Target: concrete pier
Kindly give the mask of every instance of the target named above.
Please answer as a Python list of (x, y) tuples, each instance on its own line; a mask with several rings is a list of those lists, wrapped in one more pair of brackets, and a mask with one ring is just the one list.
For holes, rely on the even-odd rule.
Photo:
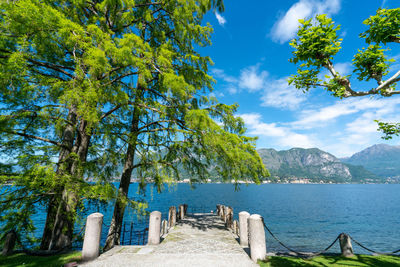
[(136, 246), (118, 246), (114, 248), (102, 255), (96, 260), (83, 266), (103, 267), (108, 266), (112, 267), (125, 266), (155, 267), (196, 266), (218, 266), (243, 267), (258, 266), (250, 258), (239, 244), (235, 235), (224, 227), (224, 221), (217, 215), (211, 214), (187, 214), (186, 217), (178, 222), (175, 227), (170, 229), (164, 240), (158, 245)]

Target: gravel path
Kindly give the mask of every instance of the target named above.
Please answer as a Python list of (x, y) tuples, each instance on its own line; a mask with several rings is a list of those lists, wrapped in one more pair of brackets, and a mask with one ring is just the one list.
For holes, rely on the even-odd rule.
[(81, 266), (94, 267), (135, 266), (145, 267), (171, 266), (223, 266), (236, 267), (259, 266), (253, 263), (242, 247), (238, 243), (234, 234), (227, 230), (218, 216), (210, 214), (195, 214), (187, 217), (170, 230), (163, 241), (158, 246), (118, 246), (103, 254), (94, 261)]

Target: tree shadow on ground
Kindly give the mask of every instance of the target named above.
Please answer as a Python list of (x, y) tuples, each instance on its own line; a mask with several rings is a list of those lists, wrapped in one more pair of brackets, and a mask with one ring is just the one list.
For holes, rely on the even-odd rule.
[(200, 230), (205, 231), (215, 229), (224, 230), (226, 229), (222, 222), (216, 216), (206, 215), (188, 215), (187, 217), (181, 220), (176, 224), (181, 225), (185, 224), (191, 226), (192, 228), (196, 228)]
[(342, 266), (346, 267), (359, 266), (387, 267), (400, 266), (400, 257), (396, 256), (382, 256), (360, 255), (355, 255), (354, 257), (346, 258), (339, 256), (321, 256), (313, 258), (308, 259), (304, 259), (293, 257), (268, 257), (265, 261), (259, 262), (261, 266), (268, 267), (287, 267), (295, 266), (304, 267), (317, 267)]

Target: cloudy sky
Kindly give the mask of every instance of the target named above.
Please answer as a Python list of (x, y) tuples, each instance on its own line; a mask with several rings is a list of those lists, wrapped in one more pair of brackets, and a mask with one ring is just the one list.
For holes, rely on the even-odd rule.
[[(202, 55), (210, 55), (215, 64), (211, 67), (210, 72), (217, 81), (213, 94), (222, 102), (227, 104), (238, 103), (240, 107), (238, 113), (245, 121), (249, 136), (258, 136), (257, 147), (262, 148), (288, 149), (294, 147), (312, 148), (317, 147), (339, 157), (348, 156), (374, 144), (381, 143), (400, 145), (400, 137), (387, 141), (381, 139), (382, 134), (377, 131), (376, 119), (393, 122), (400, 121), (400, 96), (388, 98), (376, 97), (351, 98), (342, 100), (335, 98), (321, 88), (305, 93), (288, 85), (287, 78), (296, 71), (296, 66), (288, 62), (293, 51), (288, 42), (295, 37), (298, 25), (298, 19), (311, 17), (324, 13), (332, 17), (336, 23), (342, 25), (339, 34), (343, 39), (342, 48), (334, 60), (335, 68), (342, 74), (352, 74), (352, 59), (357, 50), (367, 45), (358, 37), (367, 27), (361, 23), (381, 7), (390, 8), (398, 7), (398, 0), (346, 0), (296, 0), (267, 1), (263, 0), (241, 1), (225, 1), (225, 13), (210, 13), (205, 19), (214, 27), (213, 46), (201, 50)], [(388, 55), (397, 60), (392, 66), (392, 71), (400, 70), (400, 45), (390, 45)], [(358, 82), (354, 74), (351, 79), (353, 86), (359, 90), (370, 89), (373, 85)]]

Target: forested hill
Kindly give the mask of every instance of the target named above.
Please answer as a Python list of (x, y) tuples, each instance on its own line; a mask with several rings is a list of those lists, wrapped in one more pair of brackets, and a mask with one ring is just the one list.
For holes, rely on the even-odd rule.
[(265, 165), (271, 173), (272, 179), (278, 180), (292, 180), (298, 178), (303, 178), (310, 179), (311, 182), (327, 182), (342, 183), (377, 182), (381, 180), (375, 175), (361, 166), (356, 166), (341, 162), (340, 160), (333, 155), (316, 148), (307, 149), (299, 148), (293, 148), (289, 150), (277, 151), (273, 149), (259, 149), (258, 152), (262, 159)]
[(353, 155), (349, 158), (345, 158), (341, 159), (342, 162), (351, 164), (356, 165), (362, 165), (366, 169), (384, 178), (400, 178), (400, 146), (392, 146), (384, 144), (378, 144), (367, 148)]

